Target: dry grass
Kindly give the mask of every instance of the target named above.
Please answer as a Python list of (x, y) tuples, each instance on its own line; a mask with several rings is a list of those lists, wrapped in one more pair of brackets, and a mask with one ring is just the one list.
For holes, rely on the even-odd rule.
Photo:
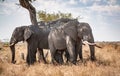
[[(20, 44), (16, 45), (16, 58), (17, 62), (16, 64), (12, 64), (10, 63), (11, 57), (11, 53), (9, 47), (3, 46), (1, 51), (0, 49), (0, 76), (120, 76), (120, 42), (98, 42), (100, 43), (96, 43), (104, 48), (100, 49), (101, 48), (94, 48), (96, 49), (95, 53), (96, 57), (97, 60), (95, 62), (91, 62), (89, 59), (90, 57), (89, 50), (88, 46), (83, 46), (84, 48), (83, 50), (84, 62), (79, 62), (78, 65), (67, 65), (55, 66), (51, 64), (45, 64), (36, 62), (35, 64), (29, 67), (25, 62), (26, 61), (22, 60), (20, 54), (23, 53), (24, 53), (26, 57), (26, 44)], [(47, 59), (47, 61), (50, 61), (50, 54)], [(46, 49), (45, 53), (47, 51)]]

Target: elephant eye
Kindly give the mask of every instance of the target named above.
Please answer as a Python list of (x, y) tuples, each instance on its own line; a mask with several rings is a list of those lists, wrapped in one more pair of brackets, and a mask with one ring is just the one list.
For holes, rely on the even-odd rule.
[(89, 30), (87, 29), (83, 29), (84, 34), (85, 33), (89, 33)]
[(87, 31), (84, 29), (81, 31), (84, 33)]

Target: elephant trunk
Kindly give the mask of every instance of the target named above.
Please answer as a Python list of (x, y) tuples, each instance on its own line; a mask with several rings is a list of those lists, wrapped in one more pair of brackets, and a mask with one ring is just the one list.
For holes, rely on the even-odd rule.
[(90, 37), (88, 41), (88, 44), (90, 49), (91, 59), (93, 62), (96, 58), (95, 57), (95, 48), (96, 42), (95, 44), (94, 39), (92, 34), (91, 32)]
[(12, 55), (12, 59), (11, 63), (15, 64), (16, 63), (15, 58), (15, 44), (17, 43), (15, 38), (11, 38), (9, 48), (10, 46), (10, 48)]
[(9, 47), (10, 45), (10, 47), (15, 45), (13, 44), (15, 43), (10, 43)]
[(15, 45), (11, 45), (10, 47), (12, 55), (12, 59), (11, 63), (15, 64), (16, 63), (15, 58)]
[(89, 41), (83, 41), (83, 44), (88, 44), (90, 49), (91, 56), (91, 60), (94, 61), (95, 59), (95, 46), (100, 48), (101, 47), (97, 45), (94, 41), (93, 35), (91, 34), (89, 39), (87, 40)]

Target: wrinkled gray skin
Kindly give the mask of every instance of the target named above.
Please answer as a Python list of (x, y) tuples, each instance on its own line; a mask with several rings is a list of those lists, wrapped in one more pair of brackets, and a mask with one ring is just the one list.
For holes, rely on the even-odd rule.
[(51, 54), (52, 62), (54, 65), (55, 63), (55, 59), (54, 59), (56, 51), (59, 50), (61, 50), (62, 51), (67, 49), (70, 56), (70, 63), (71, 61), (74, 65), (76, 62), (76, 56), (75, 47), (77, 39), (77, 29), (76, 31), (77, 27), (76, 25), (78, 25), (78, 21), (76, 20), (72, 20), (74, 21), (70, 21), (67, 23), (54, 29), (50, 31), (50, 33), (48, 37), (49, 46)]
[[(67, 57), (67, 59), (74, 64), (76, 63), (77, 57), (79, 54), (79, 58), (82, 60), (83, 60), (82, 53), (82, 40), (85, 41), (87, 41), (91, 43), (94, 43), (94, 39), (92, 33), (92, 31), (88, 23), (79, 23), (79, 22), (75, 20), (76, 21), (71, 21), (67, 23), (62, 26), (57, 27), (57, 28), (52, 30), (49, 35), (48, 38), (49, 45), (52, 59), (53, 64), (55, 63), (55, 59), (54, 58), (56, 50), (65, 50), (67, 47), (68, 52), (67, 50), (68, 53), (66, 57)], [(94, 46), (90, 45), (89, 48), (90, 46), (91, 59), (92, 61), (95, 60), (94, 50)]]
[[(27, 26), (16, 27), (13, 32), (10, 40), (10, 45), (12, 44), (12, 46), (10, 46), (11, 52), (12, 53), (12, 61), (10, 62), (15, 63), (16, 61), (15, 61), (15, 44), (17, 44), (18, 42), (20, 42), (20, 41), (24, 41), (25, 39), (24, 39), (24, 30), (29, 27)], [(12, 43), (13, 43), (13, 44)]]
[[(10, 46), (11, 52), (12, 53), (12, 61), (10, 62), (15, 63), (16, 61), (15, 61), (15, 44), (17, 44), (18, 42), (20, 42), (20, 41), (25, 41), (25, 35), (24, 34), (25, 34), (25, 30), (29, 28), (29, 26), (20, 26), (20, 27), (17, 27), (14, 30), (12, 34), (11, 39), (10, 39), (10, 45), (13, 44), (12, 46)], [(40, 51), (38, 52), (40, 57), (39, 57), (39, 60), (44, 60), (44, 63), (46, 63), (46, 61), (43, 55), (43, 49), (42, 48), (38, 48), (38, 51)], [(47, 27), (45, 25), (44, 23), (42, 20), (41, 22), (38, 22), (39, 25), (39, 28), (43, 28), (45, 31)], [(46, 42), (43, 43), (46, 44)], [(47, 33), (48, 36), (48, 33)], [(49, 31), (48, 31), (49, 32)], [(46, 38), (45, 38), (46, 39)], [(46, 40), (45, 41), (46, 41)], [(43, 45), (42, 45), (43, 46)], [(45, 45), (46, 46), (46, 45)]]
[[(89, 24), (84, 22), (82, 22), (77, 25), (78, 27), (78, 37), (79, 39), (77, 43), (76, 42), (77, 47), (76, 45), (77, 53), (77, 54), (81, 60), (83, 60), (82, 51), (82, 47), (83, 43), (81, 42), (86, 41), (87, 41), (91, 43), (94, 43), (94, 38), (92, 32), (92, 30)], [(95, 59), (95, 46), (93, 45), (89, 45), (91, 57), (91, 60), (94, 61)], [(65, 55), (67, 56), (65, 56), (67, 59), (67, 63), (69, 60), (69, 54), (66, 50), (66, 54)]]
[[(36, 56), (37, 48), (48, 48), (48, 46), (39, 46), (41, 45), (40, 42), (42, 42), (45, 36), (47, 35), (48, 31), (49, 30), (45, 31), (44, 30), (44, 29), (37, 27), (39, 26), (35, 26), (31, 25), (33, 26), (28, 26), (30, 27), (26, 29), (24, 34), (25, 38), (25, 42), (26, 40), (28, 45), (27, 48), (27, 52), (28, 50), (27, 55), (27, 60), (26, 60), (29, 65), (34, 63), (36, 60)], [(46, 45), (46, 42), (45, 43)], [(44, 44), (43, 43), (43, 45), (44, 45)]]
[[(48, 49), (48, 35), (53, 25), (53, 24), (56, 25), (56, 24), (59, 26), (60, 25), (64, 23), (67, 21), (72, 20), (70, 19), (62, 19), (62, 18), (55, 21), (52, 21), (48, 23), (47, 24), (46, 26), (44, 22), (40, 22), (39, 25), (41, 26), (37, 27), (39, 26), (31, 26), (33, 25), (29, 26), (23, 26), (15, 28), (15, 30), (14, 30), (10, 41), (10, 45), (12, 44), (12, 46), (10, 46), (11, 50), (12, 54), (12, 63), (13, 63), (17, 62), (15, 60), (15, 44), (21, 41), (27, 41), (28, 44), (27, 49), (28, 51), (26, 60), (28, 64), (33, 64), (36, 60), (36, 55), (37, 47), (40, 53), (40, 57), (41, 59), (41, 56), (45, 63), (46, 61), (43, 55), (43, 49)], [(61, 59), (63, 58), (59, 58), (58, 57), (61, 57), (56, 55), (55, 58), (58, 62), (60, 62), (56, 59), (58, 58), (60, 60)], [(59, 25), (58, 24), (58, 22), (60, 22), (62, 23), (59, 23)], [(47, 28), (50, 27), (51, 27), (51, 28)]]
[(46, 64), (46, 60), (44, 59), (43, 52), (43, 48), (46, 49), (48, 49), (48, 40), (47, 42), (48, 39), (47, 38), (50, 31), (50, 29), (46, 28), (48, 29), (44, 28), (39, 28), (41, 27), (30, 25), (32, 26), (27, 26), (17, 27), (14, 31), (11, 38), (10, 43), (10, 44), (14, 44), (11, 46), (10, 46), (12, 53), (12, 63), (15, 63), (15, 59), (14, 61), (15, 57), (15, 44), (20, 41), (26, 41), (28, 45), (27, 46), (27, 52), (28, 50), (27, 55), (26, 61), (29, 65), (34, 63), (36, 61), (36, 57), (37, 47), (41, 55), (39, 56), (43, 57), (43, 59), (45, 62)]
[[(83, 40), (79, 42), (81, 43), (77, 43), (78, 45), (77, 49), (78, 49), (79, 58), (82, 60), (83, 59), (82, 54), (82, 41), (87, 41), (91, 43), (94, 43), (94, 38), (92, 32), (92, 30), (89, 24), (87, 23), (81, 22), (80, 24), (79, 22), (78, 29), (78, 37), (79, 37)], [(90, 59), (93, 61), (95, 60), (95, 46), (93, 45), (89, 45), (91, 57)]]
[[(37, 35), (39, 34), (37, 32), (40, 32), (40, 30), (35, 28), (38, 28), (37, 26), (32, 26), (32, 25), (31, 26), (21, 26), (21, 27), (16, 27), (15, 30), (14, 30), (10, 41), (10, 44), (11, 46), (10, 47), (11, 48), (11, 52), (12, 52), (12, 61), (10, 62), (15, 63), (16, 61), (15, 61), (15, 44), (21, 41), (27, 41), (27, 43), (30, 43), (31, 42), (31, 40), (29, 40), (30, 37), (33, 37), (34, 38), (35, 37), (37, 41)], [(40, 53), (41, 54), (43, 55), (43, 50), (37, 46)], [(29, 62), (28, 64), (30, 63), (30, 61), (29, 61), (29, 56), (28, 56), (29, 55), (29, 51), (28, 51), (28, 54), (26, 59), (27, 59), (27, 62)], [(34, 48), (34, 44), (31, 43), (31, 45), (28, 44), (28, 49), (30, 49), (30, 48), (33, 45)], [(36, 61), (36, 59), (33, 58), (33, 61), (31, 61), (31, 63), (33, 63), (33, 61)], [(36, 42), (35, 45), (37, 45), (40, 43)], [(36, 34), (32, 35), (33, 33), (36, 33)], [(45, 32), (47, 34), (47, 31)], [(43, 35), (40, 35), (42, 37)], [(33, 40), (36, 41), (34, 39), (32, 40), (33, 41)], [(48, 46), (45, 46), (45, 47), (48, 47)], [(33, 53), (36, 53), (36, 52), (33, 52)], [(35, 49), (33, 48), (33, 49)], [(44, 59), (44, 57), (43, 58)], [(36, 29), (36, 30), (35, 29)], [(35, 30), (35, 31), (34, 31)], [(32, 36), (31, 35), (32, 35)], [(44, 35), (45, 36), (45, 35)], [(11, 45), (12, 44), (12, 45)], [(32, 55), (33, 55), (33, 54)], [(45, 61), (45, 60), (44, 61)]]

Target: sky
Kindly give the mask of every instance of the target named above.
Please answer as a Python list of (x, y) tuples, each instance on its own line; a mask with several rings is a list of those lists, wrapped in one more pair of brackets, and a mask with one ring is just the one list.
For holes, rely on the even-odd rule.
[[(42, 10), (44, 10), (49, 13), (56, 13), (59, 11), (66, 13), (72, 13), (73, 17), (77, 17), (80, 16), (79, 21), (80, 22), (86, 22), (90, 24), (90, 26), (91, 26), (95, 41), (120, 41), (120, 0), (37, 0), (32, 3), (32, 4), (36, 9), (37, 11)], [(19, 4), (19, 0), (5, 0), (5, 2), (0, 2), (0, 40), (5, 40), (10, 39), (10, 38), (15, 27), (26, 25), (30, 25), (31, 24), (29, 14), (29, 12), (25, 9), (20, 6), (16, 5)]]

